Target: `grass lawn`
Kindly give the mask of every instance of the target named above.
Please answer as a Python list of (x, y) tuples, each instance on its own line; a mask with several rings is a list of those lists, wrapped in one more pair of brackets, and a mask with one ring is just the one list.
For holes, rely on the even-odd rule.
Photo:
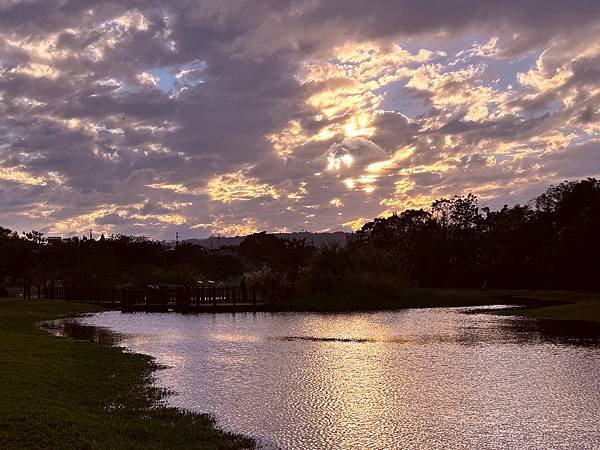
[(166, 392), (151, 387), (150, 383), (155, 366), (149, 357), (124, 352), (119, 348), (71, 339), (53, 337), (35, 326), (36, 322), (97, 310), (93, 306), (46, 300), (20, 300), (0, 300), (0, 448), (183, 448), (232, 449), (253, 447), (253, 440), (216, 429), (212, 420), (206, 415), (188, 413), (159, 405)]
[(570, 292), (572, 291), (516, 291), (515, 295), (520, 295), (538, 299), (545, 304), (538, 307), (534, 306), (519, 310), (517, 313), (524, 316), (547, 319), (564, 320), (572, 320), (592, 322), (600, 322), (600, 293)]

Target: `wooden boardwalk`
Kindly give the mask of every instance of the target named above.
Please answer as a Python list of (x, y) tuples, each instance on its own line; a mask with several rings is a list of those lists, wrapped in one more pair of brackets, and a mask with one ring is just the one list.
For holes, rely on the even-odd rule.
[[(275, 306), (284, 302), (291, 294), (290, 288), (275, 287), (275, 288), (232, 286), (221, 287), (215, 286), (168, 288), (146, 288), (142, 289), (130, 288), (90, 288), (53, 286), (48, 284), (36, 287), (37, 298), (60, 299), (75, 302), (96, 304), (110, 309), (119, 309), (123, 312), (145, 311), (150, 312), (174, 312), (191, 313), (214, 312), (242, 312), (265, 311), (273, 310)], [(26, 292), (24, 298), (31, 298), (31, 292)]]

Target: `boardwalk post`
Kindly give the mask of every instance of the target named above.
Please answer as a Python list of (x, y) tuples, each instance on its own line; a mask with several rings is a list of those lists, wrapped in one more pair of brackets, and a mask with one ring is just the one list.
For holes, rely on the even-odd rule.
[(245, 279), (243, 277), (240, 283), (240, 288), (239, 286), (241, 297), (241, 301), (242, 303), (246, 303), (248, 299), (248, 292)]

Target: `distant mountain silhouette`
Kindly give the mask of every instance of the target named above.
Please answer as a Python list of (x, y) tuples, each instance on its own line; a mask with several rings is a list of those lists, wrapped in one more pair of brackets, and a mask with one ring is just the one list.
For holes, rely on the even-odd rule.
[[(343, 232), (341, 231), (333, 232), (315, 233), (303, 231), (304, 232), (280, 233), (268, 233), (274, 235), (281, 239), (291, 240), (292, 239), (305, 239), (307, 243), (311, 244), (319, 248), (326, 244), (335, 243), (341, 247), (345, 247), (347, 243), (352, 237), (352, 233)], [(184, 242), (202, 246), (202, 247), (215, 249), (220, 247), (231, 246), (238, 246), (244, 240), (246, 236), (225, 237), (212, 236), (205, 239), (193, 239), (185, 240)]]

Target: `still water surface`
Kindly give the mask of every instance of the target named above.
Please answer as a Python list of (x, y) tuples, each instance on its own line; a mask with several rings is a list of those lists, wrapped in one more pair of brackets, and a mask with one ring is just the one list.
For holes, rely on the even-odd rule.
[(292, 449), (493, 448), (600, 448), (600, 341), (596, 338), (570, 338), (548, 334), (533, 321), (479, 313), (464, 314), (469, 308), (447, 308), (344, 314), (278, 313), (195, 315), (105, 312), (81, 319), (82, 323), (111, 329), (125, 335), (121, 345), (135, 352), (148, 354), (171, 368), (157, 372), (157, 384), (178, 392), (168, 400), (171, 405), (213, 414), (221, 427), (256, 437), (263, 447)]

